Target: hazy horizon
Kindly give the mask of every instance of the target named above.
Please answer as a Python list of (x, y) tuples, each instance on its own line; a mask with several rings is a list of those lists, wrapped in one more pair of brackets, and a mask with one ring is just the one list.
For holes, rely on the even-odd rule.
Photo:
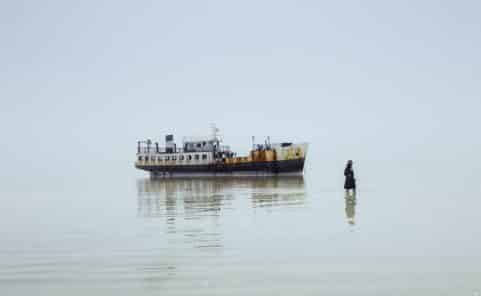
[[(296, 1), (92, 1), (73, 2), (53, 1), (3, 1), (0, 5), (1, 26), (0, 71), (0, 149), (3, 237), (19, 235), (18, 241), (9, 241), (12, 248), (38, 244), (43, 229), (63, 229), (45, 236), (45, 250), (65, 233), (87, 233), (85, 243), (95, 245), (95, 235), (104, 235), (122, 243), (127, 238), (116, 228), (124, 226), (132, 242), (143, 243), (142, 231), (150, 222), (131, 217), (136, 211), (136, 185), (148, 176), (134, 167), (137, 140), (149, 138), (162, 143), (166, 134), (174, 134), (177, 143), (185, 136), (209, 134), (214, 122), (223, 134), (224, 142), (240, 154), (248, 153), (253, 135), (259, 142), (269, 135), (272, 141), (301, 141), (310, 143), (305, 172), (306, 185), (300, 189), (307, 202), (298, 210), (284, 204), (273, 218), (280, 223), (293, 214), (299, 226), (312, 221), (299, 235), (307, 250), (313, 252), (327, 240), (328, 251), (354, 252), (357, 245), (392, 256), (432, 254), (439, 256), (466, 256), (476, 262), (481, 244), (477, 222), (477, 209), (481, 204), (481, 139), (478, 135), (481, 124), (481, 34), (480, 3), (476, 1), (362, 1), (342, 2)], [(228, 238), (238, 232), (232, 239), (254, 244), (257, 238), (248, 233), (267, 223), (264, 243), (282, 241), (269, 214), (245, 205), (248, 188), (226, 187), (224, 194), (233, 194), (247, 227), (236, 225), (235, 211), (218, 224), (225, 232), (227, 244), (247, 258), (255, 252), (242, 253)], [(343, 170), (346, 159), (352, 159), (359, 184), (362, 231), (352, 234), (344, 227)], [(266, 214), (256, 225), (257, 211)], [(310, 232), (323, 234), (315, 238), (307, 237)], [(179, 242), (173, 249), (190, 247)], [(297, 255), (286, 251), (286, 259)]]

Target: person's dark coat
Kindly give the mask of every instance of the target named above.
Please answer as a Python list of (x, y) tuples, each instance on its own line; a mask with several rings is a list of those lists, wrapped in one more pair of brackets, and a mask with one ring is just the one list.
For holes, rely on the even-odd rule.
[(349, 189), (354, 189), (356, 188), (356, 184), (353, 170), (351, 166), (347, 166), (344, 171), (345, 181), (344, 185), (344, 189), (348, 190)]

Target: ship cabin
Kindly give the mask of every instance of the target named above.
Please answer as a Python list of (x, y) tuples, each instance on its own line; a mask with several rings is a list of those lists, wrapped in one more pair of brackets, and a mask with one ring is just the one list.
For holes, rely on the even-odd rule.
[(234, 155), (228, 146), (220, 145), (220, 141), (217, 137), (207, 138), (184, 138), (181, 148), (176, 145), (173, 135), (167, 135), (165, 138), (165, 147), (160, 147), (158, 142), (153, 143), (150, 139), (143, 141), (138, 141), (137, 154), (137, 164), (141, 165), (156, 166), (169, 166), (192, 165), (203, 165), (213, 163)]

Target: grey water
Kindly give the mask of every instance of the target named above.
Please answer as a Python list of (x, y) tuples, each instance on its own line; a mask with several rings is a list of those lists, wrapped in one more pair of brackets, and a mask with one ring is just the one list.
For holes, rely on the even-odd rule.
[(29, 180), (3, 186), (0, 213), (0, 295), (249, 295), (308, 295), (324, 293), (328, 295), (479, 295), (481, 288), (481, 270), (479, 217), (480, 193), (466, 174), (433, 174), (407, 166), (387, 175), (377, 166), (381, 164), (359, 162), (354, 164), (359, 188), (356, 196), (346, 196), (342, 187), (342, 167), (323, 166), (319, 163), (309, 163), (304, 177), (151, 179), (131, 168), (107, 176), (94, 172), (87, 178), (42, 179), (44, 184), (33, 187), (26, 186)]

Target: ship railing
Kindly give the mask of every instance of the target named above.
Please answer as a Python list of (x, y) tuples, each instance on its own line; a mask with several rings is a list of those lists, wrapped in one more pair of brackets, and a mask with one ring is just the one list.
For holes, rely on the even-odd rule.
[(137, 154), (168, 154), (189, 153), (211, 152), (211, 150), (200, 149), (200, 150), (195, 149), (193, 150), (190, 149), (186, 150), (182, 148), (175, 148), (177, 149), (160, 147), (159, 148), (153, 147), (147, 148), (149, 147), (141, 147), (137, 149)]
[(174, 148), (158, 147), (158, 148), (154, 146), (155, 147), (141, 147), (137, 149), (137, 154), (160, 154), (179, 153), (183, 153), (184, 151), (184, 149), (180, 148), (172, 149)]
[[(210, 151), (200, 150), (185, 150), (182, 148), (175, 148), (160, 147), (153, 145), (139, 145), (137, 148), (137, 154), (161, 154), (182, 153), (203, 152), (208, 152)], [(230, 151), (230, 146), (225, 145), (221, 145), (215, 150), (218, 152), (226, 152)]]

